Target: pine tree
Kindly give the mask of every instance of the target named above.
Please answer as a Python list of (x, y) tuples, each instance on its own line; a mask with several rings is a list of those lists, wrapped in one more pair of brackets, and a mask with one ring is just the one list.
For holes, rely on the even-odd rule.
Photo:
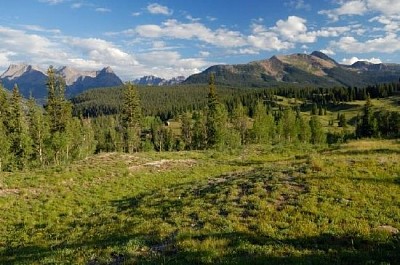
[(309, 123), (300, 115), (296, 118), (296, 126), (298, 134), (298, 140), (302, 143), (306, 143), (310, 142), (311, 136), (311, 131)]
[(207, 146), (207, 119), (205, 115), (201, 112), (200, 111), (198, 112), (194, 112), (193, 115), (194, 124), (193, 126), (193, 130), (192, 145), (193, 149), (197, 150), (201, 150), (206, 148)]
[(11, 144), (8, 135), (8, 121), (7, 117), (9, 117), (9, 101), (6, 93), (4, 89), (0, 83), (0, 172), (5, 170), (8, 166), (9, 163), (11, 159), (10, 148)]
[(339, 118), (338, 127), (343, 127), (343, 128), (347, 127), (347, 122), (345, 114), (340, 114)]
[(30, 98), (28, 102), (29, 131), (32, 142), (33, 151), (32, 158), (34, 162), (42, 166), (45, 164), (45, 157), (46, 151), (45, 144), (48, 140), (49, 136), (49, 130), (47, 121), (43, 111), (36, 103), (35, 98)]
[(192, 143), (193, 130), (192, 125), (192, 120), (190, 115), (187, 111), (186, 113), (182, 114), (181, 119), (181, 131), (182, 139), (186, 149), (188, 150), (191, 149)]
[(65, 99), (65, 82), (61, 76), (56, 75), (52, 66), (50, 66), (47, 72), (48, 78), (46, 85), (47, 85), (48, 93), (47, 103), (45, 107), (48, 122), (49, 122), (50, 139), (49, 144), (54, 163), (58, 165), (62, 162), (67, 162), (69, 159), (71, 141), (76, 140), (71, 137), (68, 127), (72, 119), (72, 108), (70, 102)]
[(216, 145), (218, 136), (218, 130), (217, 126), (218, 128), (217, 113), (217, 108), (219, 104), (217, 97), (215, 83), (215, 79), (214, 74), (210, 74), (209, 87), (209, 92), (207, 98), (208, 102), (207, 107), (207, 119), (206, 123), (207, 133), (207, 145), (208, 147), (212, 147)]
[(311, 132), (311, 143), (314, 144), (318, 144), (325, 143), (326, 141), (326, 135), (324, 131), (321, 123), (316, 115), (313, 115), (311, 118), (309, 123)]
[(126, 83), (124, 86), (124, 96), (122, 112), (122, 125), (124, 132), (124, 148), (126, 153), (132, 153), (138, 151), (140, 146), (141, 122), (141, 109), (139, 96), (136, 87), (130, 83)]
[(275, 124), (273, 116), (271, 114), (267, 114), (266, 109), (264, 105), (261, 101), (258, 101), (255, 108), (254, 115), (254, 119), (253, 128), (252, 130), (254, 139), (256, 143), (260, 143), (264, 144), (269, 142), (273, 139), (275, 128)]
[(242, 145), (246, 144), (246, 143), (249, 127), (247, 112), (243, 105), (244, 104), (238, 103), (233, 110), (232, 117), (232, 123), (235, 129), (236, 129), (240, 136), (241, 142)]
[(297, 133), (295, 123), (295, 114), (291, 109), (288, 109), (284, 110), (283, 114), (280, 120), (279, 119), (280, 126), (282, 129), (282, 135), (286, 141), (291, 142), (295, 139), (296, 139)]
[(13, 161), (14, 163), (13, 168), (22, 169), (26, 167), (30, 158), (31, 152), (31, 140), (28, 133), (28, 128), (24, 112), (22, 106), (22, 97), (20, 93), (17, 85), (15, 85), (13, 89), (10, 104), (10, 108), (8, 120), (8, 136), (11, 142), (10, 151), (13, 156)]
[(366, 104), (364, 105), (363, 112), (363, 116), (362, 116), (360, 121), (357, 122), (356, 131), (356, 136), (359, 137), (372, 137), (377, 136), (378, 132), (378, 124), (376, 118), (373, 116), (372, 105), (369, 95), (367, 98)]

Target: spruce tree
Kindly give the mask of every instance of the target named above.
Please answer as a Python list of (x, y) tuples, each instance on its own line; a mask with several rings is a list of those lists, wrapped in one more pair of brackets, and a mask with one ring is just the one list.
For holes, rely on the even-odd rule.
[(372, 105), (369, 95), (367, 98), (366, 104), (364, 105), (363, 112), (363, 116), (362, 116), (360, 121), (357, 122), (356, 131), (356, 136), (359, 137), (372, 137), (377, 136), (378, 132), (378, 124), (376, 118), (373, 116)]
[(42, 166), (45, 164), (45, 160), (46, 150), (45, 145), (49, 138), (49, 132), (48, 123), (45, 116), (42, 108), (37, 105), (35, 99), (31, 97), (28, 102), (29, 132), (30, 136), (32, 140), (32, 145), (33, 149), (32, 158), (34, 162)]
[(217, 108), (219, 104), (217, 97), (215, 83), (215, 77), (213, 73), (210, 75), (209, 84), (209, 92), (207, 98), (208, 103), (207, 104), (207, 119), (206, 123), (207, 133), (207, 145), (208, 147), (212, 147), (216, 145), (218, 136), (217, 135), (218, 133)]
[(181, 131), (182, 139), (186, 149), (188, 150), (191, 149), (193, 132), (192, 124), (192, 120), (190, 115), (187, 111), (186, 113), (182, 114), (181, 119)]
[(193, 115), (194, 124), (193, 127), (192, 148), (196, 150), (201, 150), (206, 148), (207, 146), (207, 117), (203, 114), (204, 113), (200, 111), (198, 112), (194, 112)]
[(324, 131), (321, 123), (316, 115), (313, 115), (311, 118), (309, 123), (311, 132), (311, 143), (314, 144), (321, 144), (326, 142), (326, 135)]
[(136, 87), (132, 84), (128, 82), (124, 85), (123, 92), (124, 90), (124, 95), (122, 111), (122, 124), (124, 132), (124, 146), (125, 152), (130, 153), (137, 152), (140, 146), (141, 122), (141, 109), (139, 96)]
[(263, 144), (268, 143), (273, 139), (275, 128), (275, 122), (273, 117), (271, 114), (267, 114), (266, 109), (262, 101), (258, 101), (255, 108), (254, 115), (254, 119), (253, 128), (252, 130), (255, 143), (258, 143)]
[(233, 110), (232, 117), (232, 122), (233, 126), (239, 134), (241, 140), (241, 144), (246, 144), (247, 137), (249, 128), (249, 124), (248, 119), (247, 112), (245, 108), (242, 103), (238, 103)]
[(47, 85), (48, 93), (47, 103), (45, 107), (47, 119), (49, 124), (50, 138), (49, 143), (51, 154), (55, 164), (59, 164), (62, 162), (67, 162), (69, 159), (71, 141), (76, 140), (71, 137), (69, 130), (69, 124), (72, 119), (72, 107), (69, 101), (65, 99), (65, 82), (62, 77), (56, 74), (52, 66), (50, 66), (47, 72), (48, 78), (46, 85)]
[(9, 163), (11, 159), (10, 148), (11, 145), (10, 140), (8, 136), (8, 131), (7, 124), (8, 126), (9, 101), (6, 93), (4, 89), (0, 83), (0, 172), (5, 170), (8, 166)]
[(15, 85), (13, 89), (10, 104), (10, 108), (8, 120), (8, 136), (11, 142), (10, 151), (13, 156), (13, 168), (22, 169), (26, 167), (30, 158), (31, 152), (31, 140), (28, 133), (28, 127), (22, 105), (22, 97), (20, 93), (17, 85)]

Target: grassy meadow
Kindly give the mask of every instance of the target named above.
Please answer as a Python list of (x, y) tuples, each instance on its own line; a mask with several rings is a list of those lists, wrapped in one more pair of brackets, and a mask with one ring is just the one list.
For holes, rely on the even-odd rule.
[(340, 146), (282, 145), (267, 146), (253, 145), (232, 152), (203, 151), (158, 153), (152, 152), (130, 155), (118, 153), (99, 154), (68, 166), (16, 173), (1, 173), (0, 178), (0, 264), (400, 264), (400, 188), (400, 142), (393, 140), (364, 140), (346, 143)]

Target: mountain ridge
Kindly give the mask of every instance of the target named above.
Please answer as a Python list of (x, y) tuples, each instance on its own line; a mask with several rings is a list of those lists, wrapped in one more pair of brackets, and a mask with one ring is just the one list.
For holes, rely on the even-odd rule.
[[(16, 85), (19, 87), (21, 94), (25, 97), (33, 96), (35, 98), (45, 98), (47, 95), (46, 80), (47, 82), (47, 72), (38, 67), (27, 64), (11, 64), (4, 73), (0, 75), (0, 81), (4, 87), (10, 90)], [(55, 73), (63, 77), (66, 83), (66, 92), (67, 96), (72, 96), (91, 88), (102, 87), (109, 87), (122, 85), (123, 83), (120, 79), (109, 66), (97, 71), (82, 71), (69, 66), (63, 66), (55, 69)]]
[(211, 72), (214, 73), (216, 82), (221, 84), (262, 87), (274, 86), (284, 84), (299, 84), (313, 86), (329, 87), (334, 86), (363, 86), (383, 82), (390, 82), (399, 80), (400, 74), (400, 64), (384, 64), (386, 63), (375, 64), (359, 61), (351, 65), (340, 64), (325, 54), (319, 51), (315, 51), (310, 54), (301, 53), (297, 53), (286, 55), (275, 55), (267, 59), (251, 62), (244, 64), (220, 65), (215, 65), (208, 68), (202, 72), (188, 77), (184, 83), (206, 83)]

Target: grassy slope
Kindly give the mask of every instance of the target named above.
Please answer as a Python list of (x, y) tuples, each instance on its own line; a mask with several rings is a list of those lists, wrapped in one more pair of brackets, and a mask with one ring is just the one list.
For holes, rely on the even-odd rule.
[(0, 264), (52, 264), (59, 263), (90, 264), (154, 263), (183, 264), (384, 264), (398, 264), (400, 260), (400, 237), (380, 230), (378, 226), (387, 225), (400, 228), (400, 143), (395, 141), (357, 141), (335, 148), (316, 148), (312, 146), (250, 146), (243, 150), (231, 153), (201, 152), (118, 154), (101, 154), (63, 169), (56, 168), (40, 171), (0, 175)]

